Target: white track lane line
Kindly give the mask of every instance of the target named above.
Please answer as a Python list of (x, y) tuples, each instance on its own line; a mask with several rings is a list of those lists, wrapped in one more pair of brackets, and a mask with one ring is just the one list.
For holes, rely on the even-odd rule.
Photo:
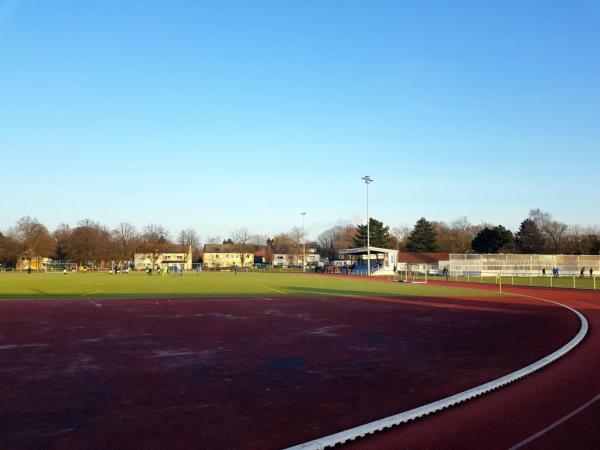
[(554, 352), (527, 366), (504, 376), (483, 384), (459, 393), (422, 406), (336, 433), (291, 447), (286, 450), (320, 450), (350, 441), (431, 414), (483, 395), (521, 379), (541, 369), (567, 354), (581, 342), (587, 334), (589, 327), (588, 321), (583, 314), (573, 308), (555, 301), (522, 294), (510, 293), (512, 295), (535, 299), (561, 306), (571, 311), (579, 318), (581, 325), (579, 332), (567, 343)]
[(93, 299), (86, 298), (87, 301), (91, 303), (98, 308), (101, 308), (102, 306), (101, 304), (92, 300)]
[(520, 448), (526, 445), (550, 431), (563, 423), (587, 408), (593, 404), (600, 399), (600, 393), (593, 398), (555, 422), (531, 436), (515, 445), (508, 450), (515, 450)]

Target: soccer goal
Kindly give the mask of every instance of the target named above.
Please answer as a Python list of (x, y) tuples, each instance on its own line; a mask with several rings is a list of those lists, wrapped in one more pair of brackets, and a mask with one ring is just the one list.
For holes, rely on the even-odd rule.
[(427, 284), (428, 280), (428, 268), (424, 268), (417, 266), (412, 267), (408, 266), (407, 268), (398, 271), (399, 279), (400, 282), (415, 284)]
[(51, 262), (46, 265), (45, 271), (48, 273), (62, 273), (66, 270), (68, 272), (72, 272), (76, 271), (77, 267), (77, 263), (59, 262)]

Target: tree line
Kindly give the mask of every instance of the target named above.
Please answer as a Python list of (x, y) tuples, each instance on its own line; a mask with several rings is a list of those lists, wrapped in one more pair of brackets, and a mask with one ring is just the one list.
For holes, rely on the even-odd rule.
[(139, 231), (131, 224), (124, 222), (112, 229), (90, 219), (85, 219), (78, 222), (77, 226), (72, 227), (67, 224), (61, 224), (52, 232), (35, 218), (27, 216), (18, 220), (15, 225), (4, 233), (0, 233), (0, 264), (6, 267), (14, 267), (19, 258), (35, 261), (41, 266), (41, 258), (48, 257), (58, 261), (69, 261), (80, 265), (99, 266), (107, 262), (116, 260), (131, 261), (135, 252), (141, 252), (157, 255), (165, 251), (172, 251), (176, 246), (178, 251), (189, 248), (197, 249), (200, 243), (197, 233), (192, 229), (183, 230), (172, 240), (168, 231), (160, 225), (150, 224)]
[[(550, 213), (533, 208), (515, 233), (502, 225), (484, 224), (471, 224), (464, 216), (449, 223), (429, 221), (424, 218), (419, 219), (412, 228), (406, 226), (391, 228), (374, 218), (370, 218), (370, 245), (375, 247), (394, 248), (399, 251), (416, 252), (474, 253), (573, 254), (600, 254), (600, 230), (596, 227), (584, 227), (577, 225), (568, 225), (554, 219)], [(366, 246), (367, 225), (359, 225), (355, 227), (334, 227), (322, 233), (318, 238), (319, 243), (329, 256), (335, 255), (335, 251), (347, 247), (350, 241), (355, 246)]]
[[(554, 219), (550, 213), (533, 208), (515, 232), (501, 225), (483, 224), (471, 224), (464, 216), (449, 223), (419, 219), (412, 228), (407, 226), (391, 228), (375, 218), (369, 218), (369, 238), (371, 246), (411, 252), (486, 253), (525, 253), (600, 254), (600, 233), (598, 228), (566, 224)], [(74, 227), (62, 223), (52, 232), (35, 218), (27, 216), (20, 219), (4, 233), (0, 232), (0, 263), (5, 267), (15, 266), (18, 257), (32, 260), (49, 257), (55, 260), (98, 266), (111, 260), (131, 261), (135, 252), (150, 254), (154, 258), (166, 251), (186, 251), (191, 247), (195, 263), (202, 261), (200, 237), (193, 228), (188, 228), (173, 237), (165, 227), (152, 223), (139, 230), (130, 223), (123, 222), (113, 229), (89, 219), (82, 220)], [(321, 256), (330, 260), (337, 259), (339, 250), (346, 248), (367, 246), (367, 226), (348, 224), (327, 229), (318, 235), (316, 240), (306, 242), (304, 230), (297, 228), (271, 236), (250, 233), (244, 226), (233, 230), (228, 238), (210, 237), (205, 242), (228, 244), (244, 258), (248, 252), (263, 250), (268, 262), (274, 253), (302, 254), (302, 243), (318, 249)]]

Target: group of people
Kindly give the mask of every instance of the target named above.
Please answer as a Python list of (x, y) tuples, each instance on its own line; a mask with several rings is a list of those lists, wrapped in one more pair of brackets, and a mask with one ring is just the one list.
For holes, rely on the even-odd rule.
[[(127, 264), (121, 266), (113, 263), (111, 266), (111, 271), (110, 269), (109, 274), (115, 274), (119, 273), (124, 274), (128, 274), (130, 270), (130, 266), (131, 265)], [(87, 267), (84, 267), (83, 272), (87, 274)]]
[[(238, 268), (236, 264), (233, 264), (231, 268), (231, 269), (236, 276), (237, 276)], [(250, 271), (249, 270), (248, 266), (244, 266), (243, 269), (246, 272)]]
[[(184, 266), (182, 265), (180, 266), (176, 264), (170, 267), (169, 265), (165, 264), (161, 265), (157, 264), (156, 269), (157, 274), (164, 276), (167, 276), (171, 274), (172, 271), (175, 276), (183, 276), (184, 272)], [(152, 276), (153, 268), (151, 264), (146, 264), (146, 276)]]
[[(558, 278), (559, 276), (559, 269), (557, 266), (553, 266), (552, 269), (552, 277), (554, 278)], [(544, 268), (542, 268), (542, 276), (545, 277), (546, 275), (546, 269)]]
[[(555, 265), (552, 269), (552, 274), (553, 278), (558, 278), (559, 276), (559, 268)], [(585, 267), (581, 267), (580, 271), (580, 275), (579, 278), (584, 278), (586, 269)], [(589, 274), (590, 278), (592, 278), (594, 272), (592, 267), (590, 267), (589, 270)], [(544, 267), (542, 270), (542, 275), (546, 277), (546, 270)]]

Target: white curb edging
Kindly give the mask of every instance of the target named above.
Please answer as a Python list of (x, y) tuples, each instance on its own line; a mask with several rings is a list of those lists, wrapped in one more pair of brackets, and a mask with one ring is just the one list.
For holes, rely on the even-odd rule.
[(411, 421), (442, 410), (485, 394), (516, 381), (541, 369), (565, 355), (579, 344), (585, 337), (589, 328), (588, 321), (582, 313), (568, 306), (554, 301), (521, 294), (511, 294), (519, 296), (540, 300), (558, 305), (571, 311), (580, 318), (581, 326), (579, 332), (565, 345), (552, 353), (525, 367), (507, 375), (462, 392), (416, 408), (327, 436), (291, 447), (285, 450), (320, 450), (340, 444), (404, 423)]

